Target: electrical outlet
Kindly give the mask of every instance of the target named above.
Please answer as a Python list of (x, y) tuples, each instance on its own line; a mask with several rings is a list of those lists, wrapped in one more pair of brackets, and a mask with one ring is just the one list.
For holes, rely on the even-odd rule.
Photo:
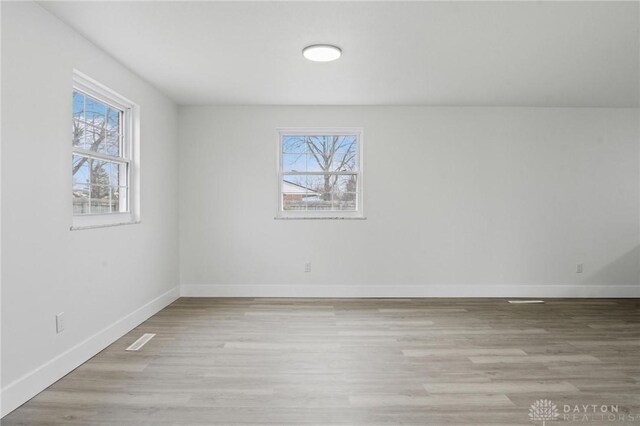
[(577, 264), (576, 269), (576, 273), (582, 273), (583, 271), (583, 265), (584, 264), (581, 263)]
[(306, 262), (305, 265), (305, 271), (306, 273), (310, 273), (311, 271), (311, 262)]
[(58, 334), (63, 332), (65, 328), (65, 321), (64, 312), (63, 312), (56, 314), (56, 331)]

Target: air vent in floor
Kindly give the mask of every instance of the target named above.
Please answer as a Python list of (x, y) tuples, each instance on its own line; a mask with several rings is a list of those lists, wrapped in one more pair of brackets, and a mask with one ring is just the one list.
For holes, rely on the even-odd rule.
[(132, 344), (125, 350), (130, 351), (136, 351), (140, 350), (143, 346), (155, 336), (155, 334), (147, 333), (146, 333)]

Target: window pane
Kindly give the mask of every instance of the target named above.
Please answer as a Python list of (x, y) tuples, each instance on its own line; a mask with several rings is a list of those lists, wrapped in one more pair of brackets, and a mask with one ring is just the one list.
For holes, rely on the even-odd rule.
[(93, 185), (116, 186), (121, 186), (126, 183), (126, 169), (127, 165), (103, 160), (90, 159), (91, 179), (90, 183)]
[(287, 176), (282, 183), (282, 193), (284, 210), (307, 210), (307, 205), (309, 200), (316, 197), (317, 195), (313, 190), (308, 187), (308, 176)]
[(121, 131), (122, 111), (107, 105), (97, 100), (79, 92), (74, 92), (73, 99), (73, 146), (83, 149), (97, 152), (113, 156), (121, 156), (122, 136)]
[(88, 96), (85, 96), (85, 120), (89, 123), (97, 127), (104, 127), (106, 119), (106, 105)]
[(120, 156), (120, 137), (118, 133), (114, 131), (106, 131), (106, 142), (101, 146), (105, 149), (100, 149), (100, 151), (108, 155), (117, 157)]
[(109, 161), (93, 159), (80, 155), (74, 155), (72, 160), (73, 168), (73, 214), (102, 214), (127, 211), (127, 195), (126, 178), (128, 165)]
[(72, 172), (73, 180), (74, 184), (86, 184), (90, 183), (89, 159), (83, 156), (73, 155), (72, 164)]
[(118, 173), (119, 165), (114, 163), (105, 163), (102, 167), (103, 170), (108, 172), (109, 173), (109, 177), (108, 182), (110, 186), (115, 186), (119, 185), (119, 175)]
[(112, 185), (112, 163), (106, 161), (98, 160), (91, 160), (91, 185), (102, 186), (108, 186)]
[(333, 192), (357, 192), (357, 175), (337, 175), (333, 188)]
[(330, 179), (330, 175), (307, 175), (305, 181), (305, 186), (311, 191), (317, 194), (324, 192), (326, 192), (329, 187), (325, 185), (330, 185), (330, 181), (326, 180), (325, 177)]
[(307, 157), (305, 154), (293, 153), (284, 153), (282, 156), (282, 161), (283, 171), (288, 172), (297, 171), (302, 172), (307, 171)]
[(87, 149), (85, 146), (85, 125), (84, 121), (74, 119), (72, 123), (72, 142), (73, 146), (83, 149)]
[(307, 155), (307, 166), (306, 171), (319, 172), (330, 170), (330, 167), (327, 166), (327, 159), (321, 155), (320, 156), (317, 152), (315, 156), (311, 153)]
[(306, 210), (305, 196), (302, 194), (282, 193), (283, 203), (283, 210)]
[(105, 152), (105, 141), (106, 133), (104, 129), (100, 127), (96, 127), (90, 124), (86, 124), (84, 135), (85, 135), (84, 149), (99, 152)]
[(126, 203), (127, 199), (127, 187), (111, 187), (112, 195), (112, 206), (113, 212), (123, 212), (127, 211)]
[[(324, 175), (308, 175), (302, 177), (306, 177), (306, 185), (314, 191), (321, 193), (346, 192), (357, 192), (357, 175), (340, 175), (326, 174)], [(291, 176), (287, 176), (289, 179)]]
[(90, 208), (91, 214), (103, 214), (111, 212), (111, 201), (110, 203), (111, 195), (111, 189), (109, 186), (95, 185), (91, 185), (90, 188), (91, 199), (90, 200)]
[(81, 93), (73, 91), (73, 118), (83, 120), (84, 118), (84, 95)]
[(335, 171), (356, 171), (356, 163), (357, 141), (356, 136), (340, 136), (334, 141), (335, 149), (331, 165), (330, 170)]
[(282, 183), (283, 206), (285, 210), (340, 211), (355, 211), (357, 206), (357, 176), (353, 175), (294, 175), (285, 176)]
[(113, 108), (109, 107), (107, 111), (107, 125), (106, 123), (107, 130), (118, 132), (120, 131), (120, 112)]
[(282, 137), (282, 152), (286, 154), (303, 154), (307, 153), (307, 146), (305, 136), (286, 135)]
[(72, 191), (73, 199), (73, 214), (89, 214), (90, 212), (89, 204), (90, 196), (89, 189), (89, 185), (85, 184), (80, 184), (74, 183)]
[(98, 185), (74, 184), (73, 189), (73, 213), (77, 215), (80, 214), (104, 214), (122, 212), (127, 211), (126, 207), (127, 187), (107, 187)]
[(338, 193), (333, 192), (332, 197), (332, 210), (343, 211), (352, 211), (356, 210), (356, 206), (357, 194), (355, 193), (344, 193), (346, 192)]
[(330, 194), (324, 193), (315, 193), (307, 199), (307, 210), (318, 211), (328, 211), (332, 210)]
[(122, 188), (110, 186), (95, 185), (91, 185), (91, 214), (98, 214), (117, 213), (121, 211), (121, 204), (123, 208), (125, 204), (121, 202), (121, 198), (126, 194), (126, 188)]
[(283, 185), (282, 192), (290, 192), (294, 193), (301, 192), (308, 192), (307, 183), (307, 176), (303, 175), (290, 175), (284, 177), (283, 181)]
[(357, 136), (353, 135), (309, 135), (305, 136), (282, 136), (282, 164), (284, 172), (296, 171), (300, 172), (311, 171), (317, 172), (328, 171), (357, 171)]
[(345, 211), (352, 211), (356, 210), (357, 190), (357, 176), (353, 175), (339, 175), (335, 177), (334, 182), (331, 188), (332, 192), (331, 191), (332, 210)]

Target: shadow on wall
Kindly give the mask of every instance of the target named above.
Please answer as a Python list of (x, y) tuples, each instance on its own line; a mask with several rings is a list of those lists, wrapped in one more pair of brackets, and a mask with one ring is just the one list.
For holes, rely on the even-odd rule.
[(587, 284), (602, 285), (638, 285), (638, 297), (640, 297), (640, 246), (635, 247), (620, 257), (594, 273), (589, 275), (584, 279), (583, 283)]

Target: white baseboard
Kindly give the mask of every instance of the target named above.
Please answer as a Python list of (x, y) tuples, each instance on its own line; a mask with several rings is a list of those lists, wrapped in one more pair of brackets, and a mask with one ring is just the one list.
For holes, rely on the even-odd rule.
[(348, 298), (356, 297), (371, 298), (443, 297), (495, 297), (499, 298), (512, 297), (589, 298), (640, 298), (640, 285), (454, 285), (290, 285), (207, 285), (189, 284), (180, 286), (180, 295), (184, 297), (289, 297)]
[(4, 387), (0, 392), (1, 408), (0, 417), (3, 417), (36, 395), (127, 333), (153, 315), (174, 301), (179, 297), (179, 288), (175, 287), (159, 296), (81, 342), (44, 364)]

